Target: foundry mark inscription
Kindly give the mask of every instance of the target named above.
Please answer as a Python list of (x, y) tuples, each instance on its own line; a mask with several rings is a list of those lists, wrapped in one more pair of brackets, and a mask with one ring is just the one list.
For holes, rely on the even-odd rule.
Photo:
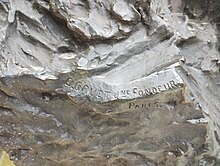
[(162, 92), (167, 91), (178, 88), (181, 86), (178, 84), (173, 80), (172, 80), (168, 82), (160, 85), (149, 87), (141, 88), (137, 87), (133, 87), (121, 89), (113, 90), (115, 89), (109, 89), (99, 88), (95, 87), (88, 83), (86, 83), (82, 81), (78, 81), (74, 83), (71, 85), (69, 84), (74, 92), (74, 94), (76, 94), (82, 96), (88, 95), (94, 98), (94, 97), (98, 100), (105, 100), (124, 99), (131, 99), (136, 98), (145, 97), (161, 93)]
[(149, 102), (145, 101), (139, 102), (132, 101), (128, 103), (128, 109), (141, 109), (156, 108), (160, 108), (164, 107), (164, 105), (165, 103), (170, 106), (170, 108), (175, 108), (177, 105), (177, 101), (175, 99), (171, 98), (166, 102), (164, 103), (165, 102), (159, 102), (157, 101), (153, 102)]

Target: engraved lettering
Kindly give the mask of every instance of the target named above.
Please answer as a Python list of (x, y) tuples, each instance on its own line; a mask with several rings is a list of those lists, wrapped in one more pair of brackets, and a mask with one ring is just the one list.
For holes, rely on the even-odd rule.
[(137, 88), (133, 88), (133, 92), (134, 94), (137, 93), (138, 88), (137, 90)]
[(111, 91), (109, 91), (105, 90), (106, 97), (107, 99), (110, 98)]
[(88, 91), (89, 90), (89, 86), (88, 85), (84, 85), (82, 88), (82, 91)]
[(135, 105), (135, 109), (138, 109), (139, 107), (139, 105)]
[(167, 84), (164, 84), (164, 88), (166, 89), (167, 92), (169, 89), (173, 89), (172, 88), (169, 83), (165, 83)]
[(154, 104), (154, 108), (158, 108), (159, 107), (158, 102), (155, 102)]
[(116, 99), (119, 99), (119, 92), (116, 92), (114, 95), (115, 100)]
[(172, 80), (171, 82), (170, 80), (170, 83), (171, 87), (175, 88), (179, 86), (175, 83), (176, 82)]
[(147, 105), (146, 104), (142, 104), (142, 108), (147, 108)]
[[(156, 108), (162, 108), (162, 107), (161, 103), (157, 102), (142, 103), (138, 104), (134, 102), (129, 102), (128, 108), (131, 109), (141, 109)], [(168, 101), (169, 106), (171, 104), (174, 104), (169, 102)], [(174, 105), (173, 107), (175, 107)]]
[(98, 98), (102, 98), (103, 91), (102, 90), (98, 90), (98, 95), (97, 96)]
[(144, 96), (144, 92), (141, 90), (139, 90), (139, 94), (140, 96)]
[(72, 79), (70, 78), (69, 78), (66, 83), (67, 85), (71, 86)]
[(126, 90), (121, 90), (122, 97), (126, 97)]
[(157, 87), (158, 91), (158, 92), (162, 92), (164, 90), (160, 89), (163, 87), (160, 85)]
[(157, 92), (157, 88), (153, 87), (152, 90), (152, 94), (156, 94)]
[(145, 89), (145, 94), (149, 96), (150, 95), (151, 95), (150, 89)]
[(78, 83), (77, 81), (74, 87), (75, 90), (81, 90), (82, 88), (82, 82), (79, 81)]
[[(160, 104), (157, 100), (156, 102), (148, 102), (138, 103), (138, 104), (134, 102), (129, 102), (128, 104), (128, 108), (131, 109), (136, 109), (134, 110), (139, 109), (144, 109), (148, 110), (150, 108), (157, 108), (159, 109), (163, 107), (165, 105), (161, 103)], [(176, 101), (175, 101), (171, 99), (172, 100), (170, 100), (166, 103), (173, 108), (175, 108), (177, 105)]]
[(135, 104), (132, 102), (130, 102), (129, 105), (129, 109), (131, 109), (131, 106), (132, 108)]
[(90, 89), (90, 95), (93, 96), (95, 95), (95, 90), (93, 90), (92, 86)]
[[(72, 86), (73, 89), (79, 93), (83, 93), (83, 95), (88, 95), (91, 97), (96, 97), (102, 99), (111, 99), (109, 100), (116, 99), (120, 99), (129, 98), (142, 97), (154, 95), (164, 91), (168, 91), (168, 90), (181, 87), (181, 85), (176, 82), (175, 81), (174, 79), (163, 84), (155, 86), (147, 87), (142, 89), (139, 87), (131, 87), (131, 89), (120, 89), (117, 91), (98, 88), (92, 88), (92, 85), (84, 83), (83, 81), (79, 81), (75, 82)], [(142, 107), (154, 107), (154, 105), (153, 104), (148, 106), (148, 103), (143, 105), (139, 105), (140, 109)], [(69, 82), (71, 81), (73, 81), (69, 79), (67, 85), (72, 83)]]

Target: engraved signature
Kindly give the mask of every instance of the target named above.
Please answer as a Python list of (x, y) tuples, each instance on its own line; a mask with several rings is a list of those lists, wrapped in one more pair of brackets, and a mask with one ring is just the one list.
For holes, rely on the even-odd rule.
[(140, 97), (145, 97), (161, 93), (162, 92), (178, 88), (181, 87), (173, 80), (170, 81), (161, 85), (155, 86), (153, 86), (149, 88), (143, 88), (133, 87), (129, 89), (123, 89), (115, 91), (104, 89), (100, 89), (92, 87), (89, 83), (85, 83), (82, 81), (78, 81), (72, 84), (72, 86), (71, 86), (76, 93), (76, 94), (80, 94), (89, 95), (98, 99), (102, 99), (106, 100), (111, 99), (125, 99), (131, 97), (137, 98)]

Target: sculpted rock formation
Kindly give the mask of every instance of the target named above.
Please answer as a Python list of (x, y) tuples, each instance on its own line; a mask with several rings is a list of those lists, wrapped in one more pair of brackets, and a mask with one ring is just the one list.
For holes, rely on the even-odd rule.
[(0, 148), (8, 152), (12, 160), (18, 165), (34, 166), (38, 165), (53, 166), (85, 166), (101, 165), (114, 166), (208, 166), (219, 165), (220, 121), (219, 54), (219, 42), (218, 32), (220, 17), (219, 13), (220, 0), (199, 2), (195, 0), (116, 0), (112, 1), (96, 0), (92, 1), (86, 0), (0, 0)]

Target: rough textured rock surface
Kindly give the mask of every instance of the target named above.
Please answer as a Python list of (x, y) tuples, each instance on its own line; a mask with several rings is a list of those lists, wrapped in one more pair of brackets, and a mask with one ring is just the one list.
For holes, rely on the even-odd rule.
[(196, 0), (114, 0), (110, 1), (100, 0), (0, 0), (0, 148), (8, 152), (17, 165), (32, 166), (40, 165), (51, 166), (123, 166), (220, 166), (220, 96), (219, 53), (220, 1)]

